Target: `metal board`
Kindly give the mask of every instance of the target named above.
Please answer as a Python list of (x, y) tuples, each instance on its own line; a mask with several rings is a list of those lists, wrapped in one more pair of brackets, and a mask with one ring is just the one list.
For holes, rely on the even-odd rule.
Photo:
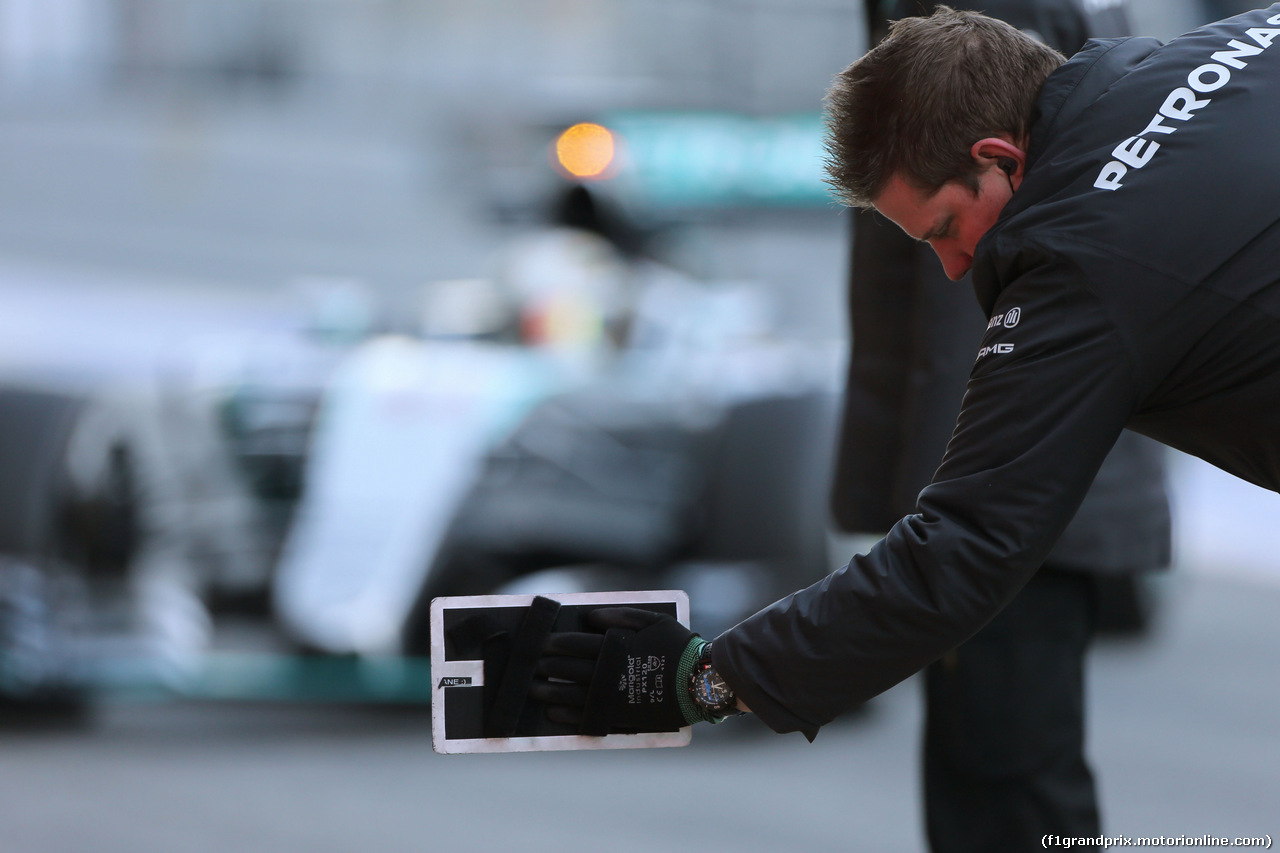
[[(521, 720), (526, 733), (508, 738), (483, 737), (480, 733), (483, 726), (484, 663), (473, 650), (458, 649), (448, 630), (465, 618), (480, 615), (515, 626), (535, 598), (534, 594), (445, 597), (433, 599), (431, 609), (432, 737), (434, 751), (447, 754), (672, 747), (687, 745), (691, 739), (691, 727), (686, 726), (676, 731), (633, 734), (617, 734), (600, 737), (578, 735), (533, 713), (529, 721)], [(554, 630), (578, 630), (584, 616), (593, 609), (609, 606), (636, 606), (668, 613), (684, 625), (689, 625), (689, 604), (687, 592), (667, 590), (561, 594), (548, 596), (562, 604)]]

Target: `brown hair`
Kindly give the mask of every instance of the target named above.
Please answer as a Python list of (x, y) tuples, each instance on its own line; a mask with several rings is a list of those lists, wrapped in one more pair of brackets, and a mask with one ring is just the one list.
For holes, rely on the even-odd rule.
[(1004, 133), (1023, 140), (1029, 131), (1038, 93), (1049, 74), (1066, 60), (1061, 54), (1000, 20), (940, 5), (930, 17), (904, 18), (893, 23), (885, 40), (837, 76), (827, 96), (826, 164), (829, 182), (843, 202), (851, 206), (869, 207), (893, 175), (898, 174), (931, 194), (950, 180), (960, 180), (976, 192), (976, 168), (969, 151), (975, 141)]

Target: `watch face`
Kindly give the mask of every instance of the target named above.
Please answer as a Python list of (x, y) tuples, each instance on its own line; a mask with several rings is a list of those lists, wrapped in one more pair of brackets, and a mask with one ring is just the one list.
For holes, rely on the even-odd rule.
[(713, 708), (724, 703), (732, 697), (732, 691), (713, 669), (706, 669), (697, 675), (694, 681), (694, 691), (696, 700), (705, 707)]

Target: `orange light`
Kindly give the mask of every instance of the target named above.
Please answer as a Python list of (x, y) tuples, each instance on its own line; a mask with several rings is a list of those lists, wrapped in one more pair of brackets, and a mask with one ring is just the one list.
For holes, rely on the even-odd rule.
[(600, 178), (613, 162), (615, 154), (615, 143), (613, 134), (606, 127), (591, 123), (579, 123), (563, 131), (556, 140), (555, 149), (558, 163), (571, 176), (579, 178)]

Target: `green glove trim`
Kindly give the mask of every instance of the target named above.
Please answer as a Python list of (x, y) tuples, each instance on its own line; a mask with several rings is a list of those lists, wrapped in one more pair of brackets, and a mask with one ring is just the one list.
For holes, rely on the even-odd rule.
[(703, 650), (710, 643), (697, 635), (694, 635), (682, 654), (676, 668), (676, 680), (680, 688), (677, 693), (679, 707), (687, 723), (708, 722), (713, 724), (721, 722), (726, 718), (709, 715), (693, 698), (690, 683), (693, 669)]

